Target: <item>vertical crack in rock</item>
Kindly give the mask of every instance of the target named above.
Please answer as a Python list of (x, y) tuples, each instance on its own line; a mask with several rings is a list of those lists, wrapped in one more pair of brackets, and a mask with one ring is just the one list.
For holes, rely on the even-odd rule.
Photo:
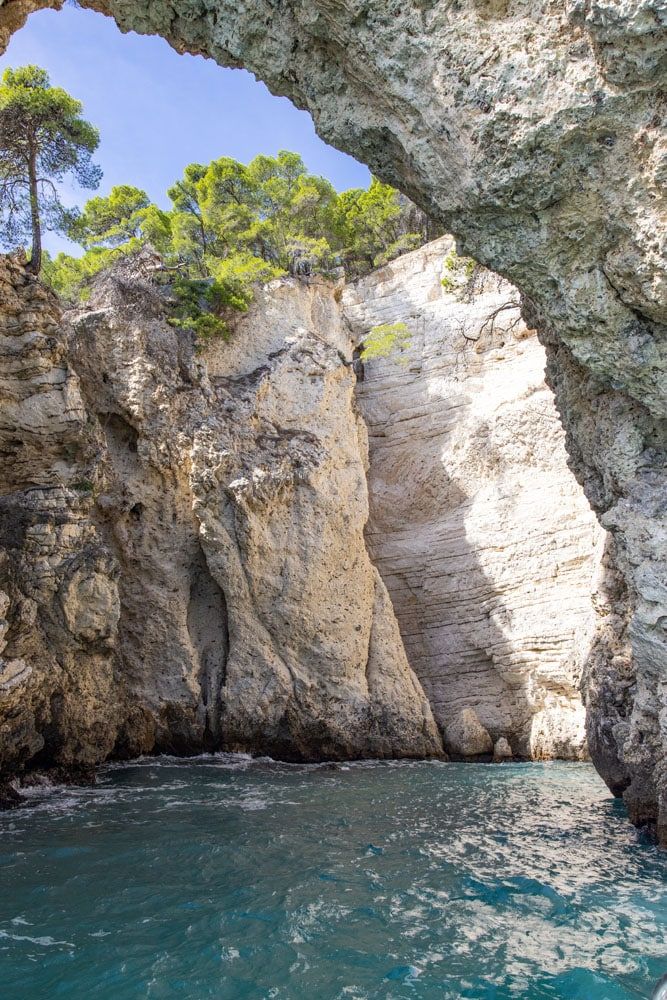
[[(193, 568), (205, 569), (199, 538), (199, 523), (194, 513), (189, 460), (193, 426), (203, 418), (207, 397), (190, 343), (164, 321), (165, 303), (150, 277), (156, 262), (149, 252), (96, 282), (87, 307), (70, 315), (69, 349), (85, 390), (89, 411), (98, 418), (100, 439), (100, 485), (94, 514), (120, 565), (121, 612), (119, 626), (125, 717), (116, 752), (123, 755), (154, 751), (185, 753), (210, 748), (219, 737), (219, 706), (211, 705), (216, 655), (204, 650), (206, 639), (200, 613), (192, 608), (214, 593), (219, 615), (224, 622), (224, 606), (213, 582), (193, 581)], [(224, 624), (217, 637), (225, 642)]]
[(200, 549), (191, 570), (191, 582), (187, 618), (188, 629), (199, 664), (198, 680), (201, 691), (201, 701), (205, 723), (203, 739), (206, 750), (220, 749), (222, 741), (223, 689), (225, 684), (229, 639), (226, 602), (223, 592), (210, 573), (203, 551)]

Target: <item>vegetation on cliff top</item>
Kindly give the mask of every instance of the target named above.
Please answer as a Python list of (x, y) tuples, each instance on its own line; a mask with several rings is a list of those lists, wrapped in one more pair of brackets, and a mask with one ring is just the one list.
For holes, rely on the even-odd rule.
[(75, 298), (88, 277), (109, 264), (119, 254), (132, 252), (148, 242), (162, 255), (166, 265), (188, 279), (211, 279), (228, 289), (230, 298), (245, 300), (252, 285), (286, 274), (331, 276), (342, 269), (347, 275), (358, 276), (429, 239), (427, 218), (394, 189), (373, 178), (369, 188), (337, 192), (328, 180), (308, 172), (299, 154), (283, 150), (275, 157), (259, 155), (246, 165), (228, 157), (186, 167), (184, 176), (167, 191), (172, 207), (166, 211), (151, 202), (144, 191), (129, 185), (114, 187), (108, 196), (91, 198), (70, 224), (69, 235), (85, 249), (81, 258), (60, 254), (45, 265), (45, 277), (64, 298)]
[[(46, 73), (35, 66), (6, 71), (0, 91), (0, 240), (10, 249), (32, 236), (31, 267), (67, 302), (85, 299), (92, 276), (147, 244), (161, 255), (166, 273), (171, 273), (172, 324), (194, 331), (199, 339), (228, 332), (228, 317), (249, 307), (253, 286), (283, 275), (358, 276), (425, 242), (435, 234), (426, 216), (397, 191), (373, 177), (368, 189), (356, 188), (339, 193), (327, 179), (310, 173), (298, 153), (281, 150), (276, 157), (258, 155), (248, 165), (226, 156), (205, 164), (191, 163), (167, 192), (171, 207), (165, 210), (151, 201), (146, 192), (130, 184), (116, 185), (107, 196), (90, 198), (81, 209), (65, 209), (59, 199), (57, 182), (71, 171), (83, 186), (96, 187), (101, 175), (89, 158), (100, 140), (96, 130), (80, 117), (82, 105), (59, 88), (51, 87)], [(84, 249), (81, 257), (62, 253), (53, 258), (41, 252), (41, 229), (63, 232)]]

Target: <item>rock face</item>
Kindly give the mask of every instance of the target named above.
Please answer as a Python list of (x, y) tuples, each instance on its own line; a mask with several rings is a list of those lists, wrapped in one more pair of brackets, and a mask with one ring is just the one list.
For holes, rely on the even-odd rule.
[[(122, 29), (162, 35), (178, 50), (205, 53), (224, 65), (244, 66), (312, 114), (320, 135), (369, 164), (384, 179), (397, 185), (456, 236), (466, 252), (513, 282), (522, 291), (525, 314), (548, 348), (549, 376), (566, 429), (572, 467), (614, 540), (614, 556), (632, 610), (626, 632), (634, 682), (616, 681), (613, 667), (594, 668), (589, 686), (591, 746), (601, 773), (623, 789), (634, 819), (654, 823), (667, 843), (667, 652), (664, 539), (667, 436), (667, 354), (664, 243), (666, 151), (664, 132), (667, 20), (663, 0), (411, 0), (399, 4), (378, 0), (296, 0), (278, 5), (272, 0), (89, 0), (85, 5), (112, 15)], [(44, 0), (0, 0), (0, 44), (37, 8), (50, 5)]]
[(498, 763), (512, 759), (513, 753), (511, 746), (505, 738), (501, 736), (496, 743), (493, 750), (493, 762)]
[[(426, 698), (407, 661), (387, 592), (366, 551), (363, 530), (368, 514), (365, 430), (355, 411), (349, 346), (332, 286), (284, 283), (260, 297), (237, 340), (195, 355), (189, 336), (165, 323), (164, 296), (135, 270), (107, 275), (94, 286), (89, 305), (63, 328), (53, 299), (11, 259), (3, 263), (3, 418), (3, 549), (2, 604), (4, 648), (0, 684), (0, 765), (4, 774), (39, 763), (81, 769), (113, 756), (155, 751), (247, 750), (295, 759), (441, 755), (442, 743)], [(154, 262), (146, 255), (140, 264), (147, 276)]]
[(471, 758), (487, 755), (493, 750), (494, 744), (488, 731), (481, 723), (477, 714), (473, 708), (465, 708), (447, 725), (444, 732), (447, 746), (456, 757)]
[(224, 415), (218, 430), (207, 426), (195, 441), (193, 452), (195, 504), (206, 562), (225, 593), (229, 618), (230, 651), (227, 661), (222, 720), (225, 746), (241, 749), (249, 744), (300, 757), (428, 756), (442, 749), (428, 702), (408, 664), (387, 591), (366, 550), (363, 531), (369, 512), (365, 471), (367, 444), (365, 429), (353, 406), (355, 377), (350, 364), (350, 345), (331, 286), (282, 282), (269, 289), (233, 345), (221, 345), (206, 354), (208, 372)]
[(589, 744), (595, 764), (611, 789), (624, 797), (634, 822), (656, 828), (660, 842), (667, 845), (667, 646), (667, 483), (666, 420), (653, 417), (643, 406), (620, 391), (609, 389), (577, 362), (565, 346), (547, 340), (547, 372), (566, 431), (571, 466), (611, 536), (605, 560), (606, 574), (601, 609), (606, 623), (590, 659), (585, 682)]
[(567, 466), (563, 432), (550, 392), (544, 382), (545, 351), (519, 317), (515, 289), (487, 272), (449, 273), (442, 288), (443, 263), (451, 249), (451, 239), (442, 238), (347, 287), (342, 300), (346, 314), (359, 340), (377, 323), (405, 322), (411, 334), (411, 346), (402, 354), (367, 363), (358, 390), (359, 405), (369, 428), (371, 517), (366, 531), (371, 553), (389, 589), (410, 660), (429, 697), (449, 751), (465, 755), (451, 737), (463, 714), (474, 710), (488, 741), (505, 737), (520, 756), (580, 758), (586, 754), (585, 722), (579, 687), (596, 624), (591, 598), (597, 574), (603, 533)]
[(93, 500), (86, 474), (96, 455), (97, 439), (90, 427), (80, 385), (67, 360), (58, 307), (54, 298), (27, 274), (19, 261), (0, 257), (0, 395), (0, 448), (2, 455), (0, 502), (0, 757), (2, 777), (28, 760), (84, 770), (110, 753), (114, 746), (116, 653), (115, 644), (120, 609), (116, 563), (92, 519)]
[[(277, 281), (262, 292), (230, 342), (213, 341), (198, 355), (189, 335), (168, 324), (166, 291), (153, 280), (160, 263), (149, 251), (95, 280), (87, 306), (61, 320), (55, 300), (13, 258), (3, 259), (3, 441), (2, 633), (4, 642), (0, 695), (0, 767), (4, 774), (41, 764), (82, 771), (111, 755), (230, 749), (301, 759), (440, 755), (444, 745), (455, 757), (488, 757), (501, 737), (522, 757), (580, 757), (586, 753), (578, 681), (592, 632), (591, 582), (598, 528), (564, 462), (563, 435), (542, 377), (544, 352), (513, 310), (501, 309), (512, 289), (485, 273), (470, 303), (443, 291), (439, 273), (452, 241), (440, 240), (345, 289), (323, 282)], [(365, 381), (356, 383), (350, 335), (389, 319), (406, 319), (414, 333), (408, 358), (367, 365)], [(390, 588), (398, 621), (377, 566)], [(366, 421), (371, 431), (370, 470)]]

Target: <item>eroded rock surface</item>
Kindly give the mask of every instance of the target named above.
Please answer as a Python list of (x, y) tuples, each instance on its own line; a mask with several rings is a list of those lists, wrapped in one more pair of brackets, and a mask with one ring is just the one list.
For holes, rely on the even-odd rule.
[(406, 352), (367, 363), (357, 393), (369, 429), (371, 514), (367, 532), (370, 549), (389, 589), (411, 663), (428, 694), (449, 751), (463, 756), (462, 722), (472, 710), (487, 737), (476, 754), (489, 752), (500, 737), (508, 740), (516, 754), (536, 758), (586, 756), (585, 720), (579, 687), (593, 637), (595, 618), (591, 597), (597, 575), (603, 534), (581, 490), (567, 467), (564, 436), (552, 396), (544, 382), (545, 351), (520, 319), (515, 289), (486, 271), (467, 276), (464, 267), (447, 273), (448, 291), (440, 283), (452, 241), (445, 237), (345, 288), (344, 309), (359, 340), (376, 324), (404, 322), (412, 335)]
[(494, 746), (493, 741), (487, 729), (482, 725), (474, 708), (464, 708), (446, 725), (444, 733), (446, 743), (451, 753), (459, 758), (474, 758), (490, 754)]
[(116, 562), (94, 523), (90, 471), (95, 464), (98, 442), (89, 422), (79, 382), (66, 356), (59, 306), (52, 295), (27, 274), (18, 258), (0, 258), (0, 448), (2, 455), (0, 502), (0, 757), (2, 777), (28, 760), (84, 771), (111, 752), (114, 744), (116, 702), (115, 677), (118, 661), (116, 646), (119, 605)]
[(355, 411), (348, 341), (332, 286), (287, 282), (262, 295), (234, 341), (195, 355), (190, 336), (165, 322), (165, 295), (149, 280), (157, 261), (149, 255), (96, 281), (89, 304), (63, 325), (55, 301), (15, 260), (3, 261), (3, 447), (2, 666), (0, 677), (0, 762), (5, 775), (29, 765), (88, 767), (108, 757), (159, 751), (242, 750), (295, 759), (441, 755), (443, 746), (424, 692), (408, 664), (387, 591), (367, 553), (363, 533), (368, 511), (365, 430)]
[[(149, 251), (95, 280), (87, 306), (61, 320), (55, 300), (12, 259), (6, 260), (5, 443), (14, 460), (6, 465), (6, 585), (3, 592), (5, 770), (36, 762), (80, 768), (107, 757), (220, 748), (264, 752), (291, 759), (367, 756), (426, 756), (443, 751), (436, 723), (456, 756), (486, 756), (503, 736), (522, 757), (578, 757), (586, 754), (579, 680), (593, 620), (590, 598), (597, 526), (565, 464), (561, 429), (543, 379), (544, 352), (507, 303), (514, 290), (488, 274), (476, 278), (472, 301), (444, 292), (439, 277), (452, 241), (444, 238), (345, 289), (322, 282), (279, 281), (263, 291), (230, 342), (214, 341), (197, 355), (189, 335), (168, 324), (168, 292), (155, 281), (161, 262)], [(367, 365), (365, 382), (356, 383), (351, 344), (377, 322), (403, 319), (414, 334), (408, 357)], [(38, 496), (41, 522), (28, 540), (16, 527)], [(391, 590), (411, 667), (385, 586), (367, 551), (367, 544)], [(28, 609), (44, 633), (21, 628)], [(357, 401), (371, 430), (371, 466), (368, 472), (367, 434)]]
[[(550, 377), (566, 427), (573, 469), (615, 540), (616, 558), (634, 611), (628, 630), (637, 695), (624, 700), (624, 726), (599, 725), (620, 735), (597, 762), (603, 775), (621, 759), (633, 818), (657, 823), (667, 842), (667, 657), (664, 510), (667, 398), (667, 306), (665, 292), (665, 81), (667, 70), (667, 16), (663, 0), (413, 0), (399, 4), (382, 0), (296, 0), (278, 5), (270, 0), (91, 0), (85, 5), (112, 15), (122, 29), (162, 35), (178, 50), (205, 53), (225, 65), (246, 67), (312, 114), (320, 135), (369, 164), (382, 178), (397, 185), (457, 237), (466, 252), (512, 281), (522, 292), (529, 321), (548, 345)], [(31, 11), (49, 4), (40, 0), (0, 0), (0, 45)], [(592, 703), (592, 717), (602, 711), (600, 700)]]
[(606, 623), (588, 664), (586, 682), (589, 741), (594, 762), (612, 790), (623, 795), (635, 823), (656, 827), (660, 841), (667, 845), (667, 556), (667, 453), (665, 447), (667, 422), (618, 389), (607, 387), (576, 360), (566, 346), (546, 337), (547, 373), (566, 432), (570, 465), (611, 537), (605, 561), (606, 573), (600, 608)]
[(419, 756), (439, 752), (441, 745), (426, 698), (408, 664), (387, 591), (366, 551), (363, 530), (368, 516), (365, 427), (355, 412), (349, 343), (332, 286), (289, 281), (270, 287), (232, 345), (219, 344), (205, 354), (209, 377), (227, 417), (216, 434), (203, 430), (194, 447), (196, 512), (207, 562), (228, 597), (230, 641), (223, 718), (226, 745), (242, 748), (250, 731), (253, 744), (275, 749), (284, 743), (283, 756), (302, 746), (304, 757)]

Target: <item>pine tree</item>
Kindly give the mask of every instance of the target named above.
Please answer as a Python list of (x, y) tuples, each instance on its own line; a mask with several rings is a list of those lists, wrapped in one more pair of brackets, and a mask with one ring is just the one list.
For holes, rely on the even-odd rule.
[(70, 174), (85, 188), (97, 188), (102, 172), (90, 159), (99, 144), (99, 132), (81, 116), (82, 104), (62, 89), (51, 86), (46, 70), (33, 65), (4, 71), (0, 85), (0, 240), (8, 247), (14, 247), (25, 239), (32, 239), (32, 249), (29, 267), (37, 275), (42, 265), (42, 230), (68, 232), (77, 213), (62, 204), (57, 184)]

